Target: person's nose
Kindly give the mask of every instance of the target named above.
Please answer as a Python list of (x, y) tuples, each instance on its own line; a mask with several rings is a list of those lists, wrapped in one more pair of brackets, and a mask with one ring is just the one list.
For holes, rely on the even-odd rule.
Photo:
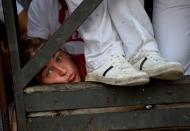
[(63, 67), (62, 67), (58, 64), (54, 64), (54, 68), (55, 68), (57, 73), (61, 76), (63, 76), (67, 74), (67, 70)]

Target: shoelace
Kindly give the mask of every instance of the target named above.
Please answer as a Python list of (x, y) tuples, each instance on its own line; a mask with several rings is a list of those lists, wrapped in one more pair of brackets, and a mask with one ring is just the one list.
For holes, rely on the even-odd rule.
[(121, 63), (121, 64), (125, 63), (125, 58), (122, 56), (115, 55), (111, 55), (110, 58), (110, 60), (114, 63), (112, 64), (117, 65)]
[(131, 64), (128, 62), (127, 61), (125, 57), (121, 55), (122, 56), (117, 56), (111, 55), (110, 59), (113, 63), (113, 67), (114, 66), (118, 67), (118, 69), (123, 71), (123, 73), (124, 73), (128, 72), (126, 70), (126, 68), (130, 69), (128, 68), (133, 68)]
[(146, 51), (142, 50), (138, 52), (138, 54), (137, 52), (135, 56), (132, 56), (134, 57), (129, 60), (131, 64), (134, 64), (139, 61), (143, 58), (147, 57), (147, 59), (150, 59), (156, 62), (160, 61), (161, 62), (165, 62), (165, 60), (160, 56), (158, 52), (152, 51)]
[(142, 59), (145, 55), (144, 56), (145, 52), (141, 50), (142, 51), (138, 51), (133, 57), (129, 59), (129, 62), (132, 64), (134, 64)]
[(160, 53), (154, 52), (150, 52), (146, 54), (145, 52), (145, 56), (149, 59), (152, 59), (150, 60), (157, 62), (155, 63), (159, 62), (161, 65), (161, 63), (165, 63), (167, 61), (158, 54)]

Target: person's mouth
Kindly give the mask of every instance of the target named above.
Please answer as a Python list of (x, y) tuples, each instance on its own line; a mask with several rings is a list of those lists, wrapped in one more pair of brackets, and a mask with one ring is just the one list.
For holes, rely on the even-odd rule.
[(72, 73), (69, 77), (68, 81), (71, 82), (73, 82), (75, 79), (76, 78), (76, 74)]

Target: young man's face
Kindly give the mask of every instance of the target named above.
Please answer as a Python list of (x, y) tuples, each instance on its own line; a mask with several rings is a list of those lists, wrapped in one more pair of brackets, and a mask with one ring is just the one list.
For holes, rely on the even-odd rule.
[(46, 66), (43, 69), (40, 75), (39, 76), (40, 81), (44, 84), (64, 83), (75, 82), (79, 82), (81, 81), (80, 76), (78, 70), (76, 66), (73, 62), (70, 56), (66, 53), (61, 50), (60, 50), (56, 52), (56, 53)]

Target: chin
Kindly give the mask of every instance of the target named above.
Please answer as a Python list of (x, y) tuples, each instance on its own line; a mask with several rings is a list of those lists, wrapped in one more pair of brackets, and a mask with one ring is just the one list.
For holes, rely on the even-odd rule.
[(79, 79), (77, 79), (72, 82), (80, 82), (82, 80)]
[(79, 76), (75, 78), (77, 79), (74, 80), (74, 82), (81, 82), (81, 80)]

